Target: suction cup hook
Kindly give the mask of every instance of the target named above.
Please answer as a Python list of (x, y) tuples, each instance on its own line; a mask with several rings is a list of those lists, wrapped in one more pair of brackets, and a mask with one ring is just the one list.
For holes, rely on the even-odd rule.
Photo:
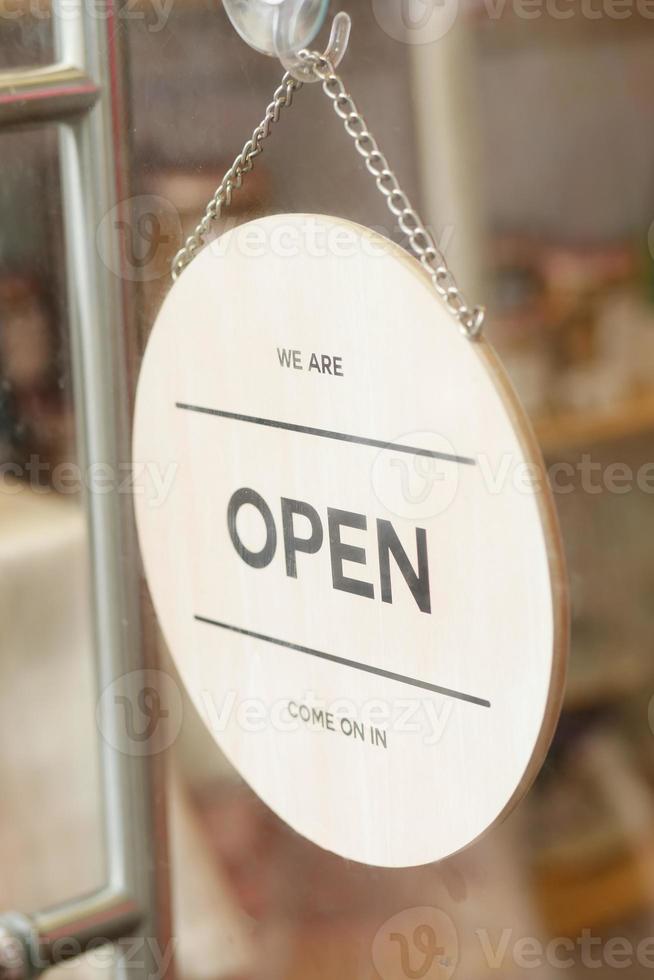
[[(329, 0), (223, 0), (225, 9), (232, 24), (241, 37), (258, 52), (279, 58), (285, 68), (299, 81), (307, 83), (317, 80), (299, 57), (299, 53), (314, 41), (324, 22)], [(324, 53), (334, 66), (340, 63), (348, 44), (351, 25), (350, 17), (341, 11), (334, 19), (328, 46)]]
[[(340, 11), (333, 20), (328, 44), (324, 51), (323, 55), (335, 69), (340, 64), (347, 50), (351, 31), (351, 18), (347, 13)], [(297, 80), (304, 83), (310, 83), (318, 80), (311, 70), (300, 58), (298, 52), (307, 45), (302, 45), (302, 48), (291, 50), (283, 50), (281, 46), (277, 49), (277, 54), (284, 68)]]

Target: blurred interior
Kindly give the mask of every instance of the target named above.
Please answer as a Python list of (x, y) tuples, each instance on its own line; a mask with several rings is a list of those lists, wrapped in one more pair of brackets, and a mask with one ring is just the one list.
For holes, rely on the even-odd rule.
[[(654, 711), (653, 692), (654, 560), (652, 537), (654, 382), (654, 22), (639, 16), (590, 18), (571, 0), (572, 17), (519, 17), (509, 4), (462, 3), (454, 28), (432, 45), (395, 39), (384, 27), (383, 0), (346, 0), (331, 7), (351, 12), (354, 34), (341, 72), (410, 195), (442, 244), (467, 294), (488, 302), (488, 332), (527, 408), (552, 469), (572, 593), (572, 650), (565, 707), (555, 740), (536, 785), (510, 818), (467, 852), (437, 865), (400, 871), (377, 870), (340, 859), (299, 838), (260, 802), (223, 759), (187, 701), (182, 734), (169, 753), (173, 886), (178, 971), (183, 980), (363, 980), (377, 976), (369, 953), (382, 923), (403, 910), (434, 905), (450, 915), (459, 936), (459, 977), (482, 978), (497, 972), (482, 954), (475, 930), (485, 927), (498, 943), (504, 928), (546, 943), (554, 937), (627, 937), (634, 944), (654, 935)], [(56, 131), (45, 127), (1, 133), (0, 238), (0, 628), (3, 634), (0, 727), (4, 751), (0, 763), (0, 907), (30, 908), (59, 901), (97, 886), (103, 870), (85, 522), (80, 488), (65, 465), (76, 460), (75, 379), (71, 377)], [(175, 0), (166, 11), (141, 0), (117, 24), (128, 50), (132, 195), (148, 202), (149, 225), (125, 227), (126, 247), (147, 258), (147, 275), (139, 276), (139, 314), (146, 331), (169, 287), (168, 267), (180, 243), (177, 216), (186, 235), (267, 104), (280, 76), (280, 65), (250, 50), (232, 30), (217, 0)], [(317, 87), (307, 86), (280, 124), (228, 214), (236, 221), (271, 212), (329, 212), (372, 226), (403, 243), (364, 168)], [(0, 70), (47, 63), (52, 59), (52, 27), (45, 3), (22, 17), (0, 17)], [(576, 946), (568, 976), (605, 975), (616, 967), (585, 964)], [(625, 489), (604, 478), (617, 463), (642, 476)], [(500, 968), (504, 977), (525, 972), (509, 955)], [(529, 971), (538, 978), (561, 972), (545, 962)], [(620, 971), (625, 978), (647, 972), (638, 962)], [(75, 840), (80, 859), (70, 862), (65, 841)], [(16, 737), (28, 725), (30, 740)]]

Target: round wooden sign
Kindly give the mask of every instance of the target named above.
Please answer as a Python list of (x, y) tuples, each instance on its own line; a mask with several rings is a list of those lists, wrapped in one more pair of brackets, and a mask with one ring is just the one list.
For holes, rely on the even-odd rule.
[(276, 215), (231, 230), (198, 255), (174, 285), (158, 317), (144, 357), (136, 401), (134, 460), (139, 472), (166, 474), (165, 492), (135, 495), (136, 514), (146, 574), (163, 632), (187, 690), (222, 750), (249, 784), (278, 815), (310, 840), (347, 858), (382, 866), (411, 866), (442, 858), (473, 842), (520, 799), (542, 762), (560, 710), (567, 636), (564, 573), (555, 518), (541, 459), (520, 406), (489, 345), (464, 338), (415, 259), (370, 230), (328, 216)]

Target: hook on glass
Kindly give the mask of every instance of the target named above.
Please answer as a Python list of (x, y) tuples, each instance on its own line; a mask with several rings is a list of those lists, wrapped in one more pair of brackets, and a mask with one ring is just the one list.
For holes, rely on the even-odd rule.
[[(341, 11), (335, 15), (333, 20), (328, 43), (323, 53), (324, 57), (330, 62), (334, 69), (340, 64), (347, 50), (351, 31), (351, 17), (346, 13)], [(298, 56), (298, 49), (289, 53), (278, 48), (277, 54), (284, 68), (297, 80), (304, 83), (310, 83), (318, 80), (314, 74), (303, 62)]]
[[(324, 22), (329, 0), (223, 0), (224, 7), (232, 24), (241, 37), (252, 47), (261, 53), (278, 57), (284, 66), (298, 81), (306, 82), (315, 81), (314, 77), (299, 58), (299, 53), (314, 41)], [(348, 44), (351, 25), (350, 17), (341, 11), (334, 19), (325, 55), (335, 67), (342, 59)]]

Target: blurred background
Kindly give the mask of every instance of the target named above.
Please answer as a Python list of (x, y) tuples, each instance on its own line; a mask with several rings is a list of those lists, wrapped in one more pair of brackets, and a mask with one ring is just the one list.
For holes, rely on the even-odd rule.
[[(165, 759), (169, 802), (173, 924), (178, 975), (186, 980), (348, 980), (506, 976), (648, 975), (654, 967), (654, 278), (654, 6), (645, 0), (384, 0), (332, 0), (331, 13), (343, 8), (353, 16), (353, 36), (341, 73), (406, 190), (441, 244), (467, 296), (489, 306), (486, 336), (497, 349), (532, 419), (551, 475), (569, 569), (572, 606), (572, 647), (566, 698), (557, 735), (536, 785), (511, 817), (476, 846), (441, 864), (403, 871), (373, 869), (329, 855), (294, 834), (259, 801), (220, 755), (188, 702)], [(56, 122), (33, 121), (0, 129), (0, 817), (0, 908), (31, 911), (100, 887), (105, 869), (87, 506), (76, 466), (84, 427), (69, 325), (74, 286), (64, 241), (63, 146)], [(134, 0), (105, 18), (127, 68), (118, 127), (125, 217), (116, 224), (133, 294), (134, 334), (143, 340), (168, 289), (170, 261), (271, 98), (282, 72), (276, 62), (249, 49), (233, 30), (217, 0)], [(318, 86), (306, 86), (278, 126), (229, 212), (230, 222), (273, 212), (328, 212), (369, 225), (406, 244)], [(0, 73), (46, 68), (56, 60), (54, 20), (46, 0), (0, 0)], [(410, 941), (425, 918), (423, 907), (439, 908), (451, 927), (441, 958), (403, 960), (384, 930), (391, 919)], [(162, 649), (164, 671), (175, 670)], [(83, 977), (99, 968), (81, 963)]]

